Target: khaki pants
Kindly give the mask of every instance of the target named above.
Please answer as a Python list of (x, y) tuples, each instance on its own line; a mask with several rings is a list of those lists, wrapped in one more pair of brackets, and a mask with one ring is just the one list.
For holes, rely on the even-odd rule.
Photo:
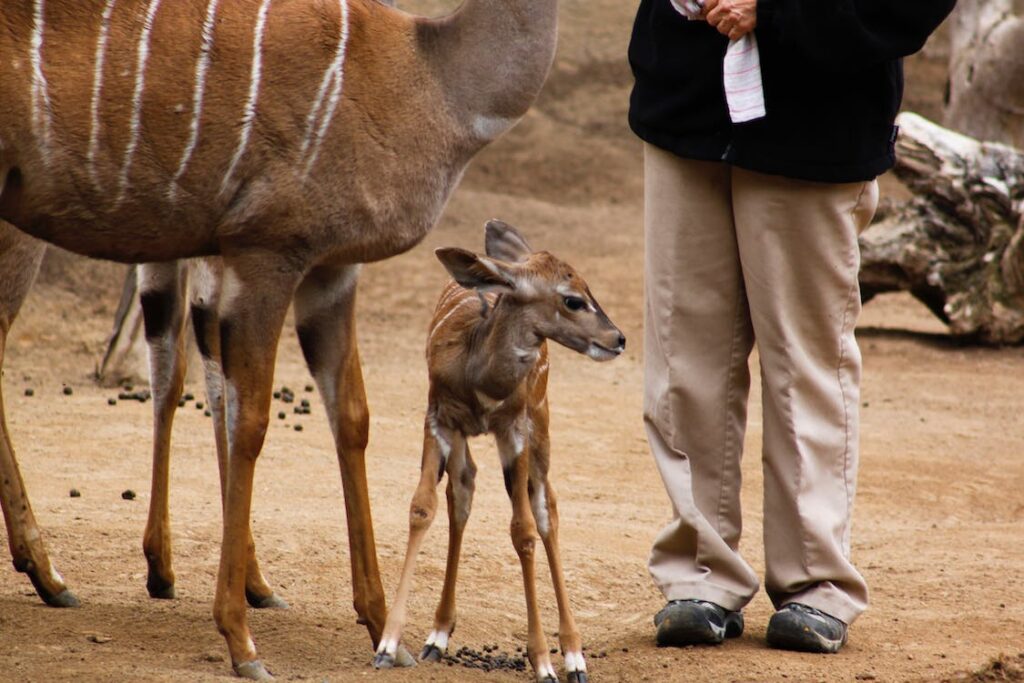
[(858, 233), (868, 225), (877, 205), (877, 182), (826, 185), (749, 172), (720, 163), (685, 160), (648, 144), (645, 148), (646, 241), (645, 382), (644, 413), (649, 442), (674, 508), (675, 519), (657, 536), (648, 565), (653, 578), (667, 599), (704, 599), (735, 611), (746, 605), (758, 589), (758, 577), (737, 551), (741, 532), (740, 469), (750, 377), (748, 360), (756, 338), (760, 358), (763, 400), (764, 534), (767, 592), (777, 608), (798, 601), (850, 623), (867, 607), (867, 585), (850, 561), (850, 531), (858, 458), (860, 355), (853, 331), (860, 310)]

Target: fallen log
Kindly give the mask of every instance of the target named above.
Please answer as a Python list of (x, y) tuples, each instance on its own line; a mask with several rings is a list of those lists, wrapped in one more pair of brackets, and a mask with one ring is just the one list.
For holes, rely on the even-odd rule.
[(981, 142), (941, 127), (917, 115), (904, 112), (898, 119), (901, 131), (897, 146), (896, 174), (915, 195), (907, 204), (882, 212), (860, 238), (862, 263), (860, 277), (863, 302), (883, 292), (909, 291), (949, 326), (952, 335), (985, 344), (1004, 345), (1024, 343), (1024, 152), (1003, 144)]

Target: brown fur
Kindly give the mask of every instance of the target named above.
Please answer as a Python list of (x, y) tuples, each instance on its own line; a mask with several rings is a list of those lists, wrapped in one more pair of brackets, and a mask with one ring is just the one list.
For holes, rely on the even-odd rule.
[[(354, 286), (347, 286), (352, 264), (385, 258), (412, 247), (433, 226), (472, 155), (519, 119), (536, 97), (553, 58), (556, 24), (556, 0), (467, 0), (457, 13), (440, 20), (419, 19), (370, 0), (349, 0), (350, 28), (342, 96), (316, 165), (304, 179), (301, 148), (313, 100), (336, 49), (341, 14), (336, 0), (273, 0), (262, 45), (262, 75), (249, 143), (233, 174), (228, 173), (238, 145), (254, 58), (253, 39), (260, 0), (222, 0), (217, 21), (197, 146), (174, 202), (167, 195), (185, 145), (191, 120), (193, 80), (207, 0), (165, 0), (154, 18), (138, 119), (138, 144), (127, 165), (140, 38), (149, 1), (119, 0), (111, 18), (101, 97), (94, 186), (88, 164), (94, 60), (103, 0), (46, 0), (41, 67), (46, 78), (49, 107), (33, 106), (33, 0), (9, 0), (0, 10), (0, 216), (26, 233), (85, 255), (129, 262), (147, 262), (215, 255), (224, 257), (223, 295), (219, 304), (219, 363), (228, 394), (226, 418), (232, 446), (225, 486), (224, 541), (214, 614), (239, 674), (258, 679), (266, 675), (249, 636), (244, 607), (252, 476), (266, 428), (277, 339), (293, 293), (303, 324), (334, 350), (316, 371), (321, 389), (336, 397), (330, 403), (346, 497), (356, 610), (377, 643), (385, 617), (365, 481), (366, 408), (353, 329)], [(14, 265), (0, 280), (31, 281), (30, 267)], [(10, 447), (0, 453), (0, 466), (17, 471)], [(51, 576), (49, 589), (67, 589)], [(49, 116), (49, 137), (39, 122)]]

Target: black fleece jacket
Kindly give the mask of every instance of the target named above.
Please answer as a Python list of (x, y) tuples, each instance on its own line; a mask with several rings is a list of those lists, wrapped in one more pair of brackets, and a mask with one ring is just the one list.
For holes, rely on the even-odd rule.
[(722, 69), (728, 40), (705, 22), (685, 20), (667, 0), (641, 0), (628, 53), (635, 78), (629, 117), (632, 129), (641, 139), (685, 158), (724, 161), (749, 170), (807, 180), (838, 183), (870, 180), (894, 165), (895, 120), (903, 95), (902, 57), (916, 52), (952, 9), (956, 0), (758, 0), (756, 36), (759, 44), (767, 117), (753, 122), (732, 125), (725, 99)]

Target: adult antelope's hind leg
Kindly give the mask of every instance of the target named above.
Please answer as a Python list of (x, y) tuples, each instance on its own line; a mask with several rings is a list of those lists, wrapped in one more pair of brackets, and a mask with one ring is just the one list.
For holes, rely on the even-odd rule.
[(149, 511), (143, 541), (143, 550), (148, 564), (147, 589), (152, 598), (170, 599), (175, 596), (169, 509), (169, 472), (171, 435), (174, 417), (183, 389), (186, 366), (184, 341), (186, 274), (185, 263), (176, 261), (139, 266), (140, 296), (149, 355), (151, 389), (154, 407), (152, 480)]
[(456, 585), (464, 530), (470, 516), (475, 486), (476, 467), (467, 444), (463, 438), (461, 451), (453, 451), (448, 464), (449, 481), (446, 489), (449, 520), (449, 540), (445, 576), (441, 598), (435, 614), (434, 626), (420, 654), (420, 661), (440, 661), (446, 652), (450, 638), (456, 626)]
[[(221, 362), (220, 328), (217, 313), (220, 300), (223, 269), (221, 258), (211, 257), (193, 261), (191, 266), (192, 280), (190, 308), (194, 332), (204, 367), (204, 376), (207, 400), (213, 423), (221, 491), (222, 511), (226, 497), (228, 447), (224, 383)], [(256, 557), (255, 544), (250, 527), (248, 531), (248, 540), (245, 600), (254, 608), (271, 608), (284, 609), (288, 607), (287, 602), (275, 594), (263, 576)]]
[(225, 637), (236, 674), (246, 678), (264, 680), (270, 677), (258, 656), (247, 625), (245, 592), (253, 479), (256, 461), (263, 445), (268, 423), (276, 351), (286, 311), (301, 274), (295, 271), (287, 259), (262, 251), (224, 258), (223, 293), (219, 308), (220, 355), (225, 383), (228, 455), (222, 547), (216, 595), (213, 611), (218, 630)]
[[(79, 605), (77, 598), (68, 590), (62, 577), (53, 567), (45, 549), (17, 463), (8, 433), (3, 406), (2, 387), (0, 387), (0, 501), (5, 519), (13, 563), (17, 571), (27, 574), (40, 597), (51, 607), (74, 607)], [(44, 244), (21, 233), (5, 222), (0, 221), (0, 368), (2, 368), (9, 331), (34, 280), (45, 249)]]
[(407, 605), (418, 553), (435, 516), (437, 507), (437, 497), (436, 488), (442, 479), (449, 457), (454, 450), (461, 450), (462, 436), (432, 424), (432, 418), (428, 416), (425, 427), (420, 480), (410, 505), (409, 522), (409, 535), (404, 563), (395, 599), (389, 612), (383, 633), (373, 663), (376, 668), (389, 668), (394, 666), (407, 616)]
[(542, 629), (536, 591), (535, 552), (538, 535), (536, 523), (532, 511), (529, 494), (530, 460), (531, 456), (528, 444), (528, 428), (524, 425), (514, 425), (507, 434), (499, 435), (498, 442), (506, 483), (506, 487), (512, 503), (512, 517), (510, 533), (514, 547), (520, 559), (523, 577), (528, 619), (528, 638), (527, 653), (538, 681), (545, 683), (554, 682), (558, 680), (551, 662), (546, 639)]
[(365, 451), (368, 439), (369, 417), (356, 340), (355, 323), (355, 300), (359, 265), (315, 269), (302, 282), (295, 296), (296, 326), (301, 347), (308, 366), (319, 388), (336, 443), (344, 494), (350, 550), (354, 607), (358, 622), (367, 626), (375, 651), (380, 642), (386, 618), (386, 607), (377, 558), (365, 469)]
[(561, 562), (558, 540), (558, 518), (556, 494), (548, 479), (549, 457), (548, 417), (546, 401), (540, 411), (534, 411), (531, 421), (534, 427), (531, 439), (531, 504), (540, 535), (545, 547), (559, 612), (559, 640), (569, 683), (587, 683), (586, 663), (582, 649), (582, 641), (572, 613)]

